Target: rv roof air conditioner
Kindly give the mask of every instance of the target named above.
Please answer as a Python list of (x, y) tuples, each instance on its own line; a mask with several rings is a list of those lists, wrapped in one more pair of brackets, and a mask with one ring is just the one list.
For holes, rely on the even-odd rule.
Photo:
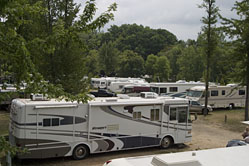
[(157, 98), (158, 96), (158, 94), (153, 92), (141, 92), (140, 95), (142, 98)]
[(117, 94), (117, 97), (120, 99), (129, 99), (130, 97), (128, 95), (124, 94)]
[(31, 94), (30, 97), (32, 101), (44, 101), (48, 100), (47, 96), (42, 94)]
[(184, 159), (180, 161), (179, 160), (177, 161), (172, 161), (169, 159), (168, 161), (158, 157), (153, 157), (152, 161), (151, 162), (152, 165), (155, 166), (202, 166), (202, 165), (198, 160), (192, 159), (193, 160), (189, 159), (185, 159), (184, 161)]

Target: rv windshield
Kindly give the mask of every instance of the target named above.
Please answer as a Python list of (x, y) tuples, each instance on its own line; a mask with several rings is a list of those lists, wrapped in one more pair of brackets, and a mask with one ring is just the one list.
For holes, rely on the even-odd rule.
[(187, 96), (192, 97), (201, 97), (203, 92), (201, 91), (196, 91), (190, 90), (187, 92)]

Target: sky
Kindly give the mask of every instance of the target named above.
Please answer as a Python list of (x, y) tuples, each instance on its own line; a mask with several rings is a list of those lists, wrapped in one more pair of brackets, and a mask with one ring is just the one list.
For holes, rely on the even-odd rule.
[[(114, 14), (114, 21), (111, 21), (101, 30), (106, 31), (112, 25), (132, 24), (135, 23), (139, 25), (148, 26), (153, 29), (165, 29), (174, 34), (180, 40), (197, 39), (198, 34), (201, 30), (202, 23), (200, 21), (202, 17), (206, 15), (204, 9), (197, 8), (202, 2), (202, 0), (96, 0), (96, 4), (98, 9), (96, 15), (97, 16), (106, 11), (109, 5), (115, 2), (118, 4), (117, 10)], [(216, 4), (219, 8), (222, 16), (228, 18), (232, 18), (236, 17), (236, 13), (230, 9), (233, 7), (236, 0), (216, 0)], [(82, 7), (84, 7), (84, 1), (80, 0), (75, 0), (76, 3), (82, 3)]]

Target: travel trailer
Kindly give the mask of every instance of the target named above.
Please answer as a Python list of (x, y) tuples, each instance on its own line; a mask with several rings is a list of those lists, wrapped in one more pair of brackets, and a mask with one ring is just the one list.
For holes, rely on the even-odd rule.
[(149, 87), (149, 83), (148, 83), (143, 80), (129, 80), (126, 82), (111, 82), (110, 86), (107, 88), (111, 91), (115, 93), (121, 93), (123, 91), (124, 87), (131, 86), (145, 86)]
[(115, 91), (111, 90), (116, 88), (114, 87), (110, 87), (111, 85), (111, 83), (115, 82), (119, 82), (119, 84), (125, 83), (122, 85), (126, 85), (125, 81), (126, 82), (130, 82), (131, 84), (134, 83), (146, 83), (146, 81), (144, 79), (140, 78), (135, 78), (127, 77), (129, 78), (113, 77), (102, 77), (100, 78), (91, 78), (91, 85), (95, 88), (106, 88), (112, 91), (116, 93), (116, 91), (114, 90)]
[(184, 92), (188, 89), (195, 86), (202, 86), (206, 85), (202, 82), (196, 82), (192, 81), (188, 82), (184, 80), (180, 80), (176, 82), (168, 82), (154, 83), (150, 83), (151, 89), (154, 92), (158, 93), (159, 95), (175, 93)]
[(129, 85), (125, 85), (123, 88), (121, 93), (123, 94), (127, 94), (127, 95), (132, 97), (136, 97), (140, 96), (140, 93), (143, 92), (149, 92), (151, 91), (150, 86), (149, 84), (133, 84)]
[(96, 98), (86, 103), (82, 103), (61, 101), (57, 101), (53, 99), (44, 101), (41, 97), (30, 99), (16, 99), (12, 102), (10, 114), (9, 137), (10, 143), (15, 146), (27, 148), (28, 153), (16, 156), (21, 159), (28, 158), (44, 158), (64, 156), (72, 156), (76, 159), (86, 158), (89, 153), (97, 153), (124, 150), (147, 147), (160, 146), (163, 148), (167, 148), (173, 144), (185, 143), (191, 141), (192, 135), (191, 136), (192, 125), (189, 117), (188, 100), (179, 98), (161, 97), (144, 93), (145, 98), (139, 97), (129, 97), (126, 95), (120, 95), (119, 97), (105, 98)]
[(243, 145), (245, 146), (240, 146), (225, 148), (220, 148), (203, 150), (183, 152), (163, 154), (158, 155), (144, 156), (133, 157), (125, 158), (120, 158), (107, 161), (103, 166), (139, 166), (137, 165), (146, 166), (201, 166), (248, 166), (249, 162), (248, 153), (249, 155), (249, 149), (248, 145)]
[[(246, 99), (245, 92), (245, 87), (242, 87), (235, 84), (229, 84), (225, 86), (221, 86), (213, 85), (209, 86), (208, 100), (208, 104), (213, 108), (229, 108), (231, 109), (235, 107), (244, 107), (245, 105), (245, 97)], [(205, 95), (204, 90), (205, 92), (205, 86), (197, 86), (190, 88), (187, 92), (187, 96), (185, 97), (191, 100), (197, 101), (202, 104), (206, 103), (205, 102)]]

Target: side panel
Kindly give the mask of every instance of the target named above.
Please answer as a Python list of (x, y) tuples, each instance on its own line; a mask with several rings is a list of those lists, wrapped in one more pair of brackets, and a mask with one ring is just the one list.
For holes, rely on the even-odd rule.
[(128, 106), (97, 106), (91, 108), (91, 123), (90, 128), (91, 132), (91, 136), (98, 136), (100, 139), (92, 139), (94, 143), (92, 145), (92, 153), (104, 151), (109, 151), (142, 147), (159, 145), (160, 139), (159, 137), (161, 124), (159, 120), (151, 121), (151, 110), (153, 109), (156, 110), (157, 108), (159, 113), (161, 110), (161, 105), (148, 105), (144, 106), (134, 105)]

